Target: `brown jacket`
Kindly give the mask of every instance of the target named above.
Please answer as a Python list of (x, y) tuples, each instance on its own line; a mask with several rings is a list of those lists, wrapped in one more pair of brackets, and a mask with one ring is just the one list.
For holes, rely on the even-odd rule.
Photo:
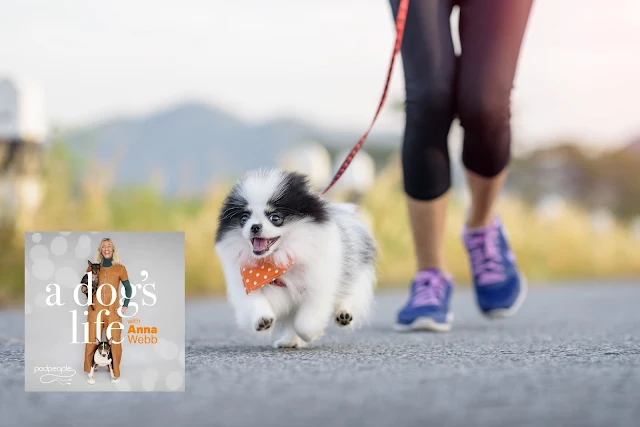
[[(89, 322), (89, 342), (85, 347), (84, 371), (89, 373), (93, 362), (93, 355), (96, 348), (96, 323), (98, 319), (98, 314), (103, 310), (108, 310), (109, 314), (103, 311), (100, 315), (100, 321), (97, 325), (98, 334), (101, 340), (104, 333), (106, 340), (106, 330), (109, 325), (115, 322), (123, 322), (117, 311), (120, 306), (120, 299), (119, 288), (122, 281), (128, 280), (128, 273), (123, 264), (107, 267), (101, 266), (99, 276), (100, 296), (96, 293), (96, 297), (93, 302), (95, 310), (88, 309), (87, 321)], [(122, 344), (111, 343), (111, 347), (114, 375), (117, 379), (120, 375), (120, 363), (122, 355)], [(112, 327), (112, 339), (115, 341), (122, 341), (122, 330)], [(104, 284), (109, 284), (112, 286), (102, 286)], [(88, 267), (86, 272), (90, 271), (90, 267)]]

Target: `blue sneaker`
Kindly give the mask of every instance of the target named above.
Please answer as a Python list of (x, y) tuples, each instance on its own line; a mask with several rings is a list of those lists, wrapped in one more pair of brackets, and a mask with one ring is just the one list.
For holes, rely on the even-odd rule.
[(496, 217), (493, 223), (486, 227), (470, 229), (465, 227), (463, 231), (463, 238), (470, 260), (474, 286), (477, 303), (482, 313), (490, 318), (505, 317), (515, 314), (525, 299), (526, 293), (526, 282), (519, 272), (514, 255), (510, 248), (500, 219)]
[(453, 313), (449, 311), (450, 301), (454, 286), (451, 277), (436, 269), (419, 271), (415, 276), (411, 288), (411, 295), (408, 302), (397, 315), (396, 330), (402, 331), (415, 330), (424, 330), (440, 332), (445, 332), (451, 330), (453, 318)]

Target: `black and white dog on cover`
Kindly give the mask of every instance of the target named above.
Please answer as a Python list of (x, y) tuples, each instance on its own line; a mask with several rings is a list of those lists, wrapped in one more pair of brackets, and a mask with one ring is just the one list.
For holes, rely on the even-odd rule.
[[(332, 320), (340, 327), (364, 324), (367, 320), (374, 299), (376, 244), (369, 229), (359, 217), (355, 205), (334, 202), (321, 198), (313, 190), (305, 175), (276, 169), (262, 170), (248, 172), (233, 188), (225, 200), (218, 219), (215, 249), (223, 267), (228, 299), (234, 309), (238, 327), (260, 332), (271, 330), (273, 325), (281, 326), (284, 332), (274, 343), (274, 347), (301, 347), (321, 337)], [(264, 260), (283, 266), (294, 259), (293, 265), (279, 278), (281, 286), (268, 285), (246, 294), (240, 267)]]
[(114, 376), (113, 370), (113, 366), (111, 348), (112, 338), (107, 341), (101, 341), (96, 338), (97, 347), (94, 352), (92, 365), (87, 380), (89, 384), (95, 384), (94, 372), (101, 366), (106, 366), (111, 376), (111, 381), (115, 383), (117, 380)]

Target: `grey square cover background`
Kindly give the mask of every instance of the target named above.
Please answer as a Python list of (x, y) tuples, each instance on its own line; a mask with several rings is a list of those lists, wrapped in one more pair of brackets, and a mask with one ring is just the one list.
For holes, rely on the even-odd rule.
[[(31, 232), (25, 234), (25, 391), (184, 391), (185, 337), (184, 232)], [(120, 255), (122, 264), (126, 267), (131, 285), (136, 288), (127, 311), (133, 313), (133, 301), (138, 304), (138, 313), (130, 318), (140, 318), (140, 326), (156, 326), (158, 344), (130, 344), (127, 338), (128, 318), (123, 318), (121, 374), (118, 384), (111, 383), (108, 371), (104, 368), (95, 373), (96, 384), (88, 385), (83, 367), (84, 347), (83, 339), (86, 307), (77, 305), (73, 298), (73, 288), (78, 285), (87, 267), (87, 260), (94, 261), (98, 245), (103, 237), (111, 238)], [(71, 366), (76, 372), (68, 384), (60, 382), (41, 383), (42, 372), (34, 373), (34, 367)], [(62, 306), (47, 306), (44, 299), (55, 291), (47, 292), (46, 287), (52, 283), (60, 284)], [(151, 302), (151, 298), (143, 294), (141, 286), (148, 283), (155, 284), (155, 289), (146, 288), (157, 296), (156, 305), (143, 307), (142, 301)], [(72, 343), (73, 309), (77, 310), (77, 344)], [(87, 298), (81, 293), (78, 300), (84, 304)], [(149, 273), (146, 281), (141, 271)], [(53, 378), (46, 377), (45, 382)]]

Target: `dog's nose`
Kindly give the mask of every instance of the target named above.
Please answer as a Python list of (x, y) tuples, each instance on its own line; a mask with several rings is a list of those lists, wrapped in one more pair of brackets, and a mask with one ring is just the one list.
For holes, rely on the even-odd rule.
[(262, 227), (261, 224), (253, 224), (251, 227), (251, 232), (255, 234), (259, 233), (260, 232)]

